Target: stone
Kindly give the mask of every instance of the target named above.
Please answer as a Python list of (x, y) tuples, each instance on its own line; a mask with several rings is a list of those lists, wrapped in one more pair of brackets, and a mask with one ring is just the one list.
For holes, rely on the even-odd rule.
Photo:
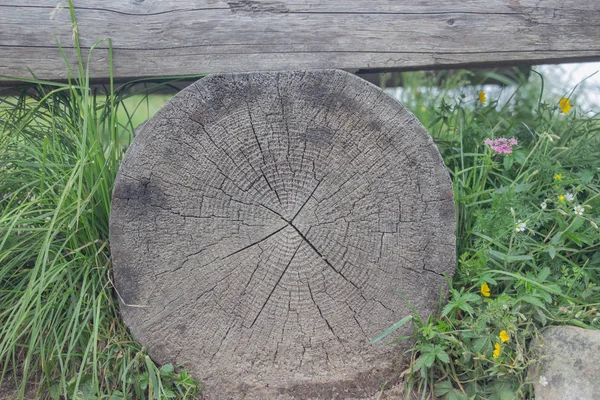
[(536, 400), (595, 400), (600, 398), (600, 331), (587, 329), (571, 326), (553, 326), (544, 331), (541, 338), (533, 343), (533, 348), (541, 361), (539, 366), (531, 371)]
[[(110, 237), (115, 282), (124, 321), (156, 362), (182, 364), (206, 384), (205, 399), (298, 399), (367, 398), (376, 396), (384, 382), (393, 387), (401, 370), (400, 349), (383, 342), (371, 345), (370, 340), (412, 312), (400, 292), (424, 318), (434, 312), (455, 268), (455, 211), (450, 178), (435, 143), (417, 119), (402, 105), (375, 86), (349, 73), (335, 70), (209, 75), (179, 93), (140, 129), (126, 155), (115, 182), (110, 221)], [(409, 323), (390, 338), (412, 333)]]

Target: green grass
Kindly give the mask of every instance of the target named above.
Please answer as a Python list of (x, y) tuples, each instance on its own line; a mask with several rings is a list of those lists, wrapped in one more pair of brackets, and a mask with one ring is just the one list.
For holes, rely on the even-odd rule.
[[(576, 107), (565, 114), (559, 108), (560, 97), (543, 94), (544, 78), (534, 73), (527, 81), (516, 75), (509, 89), (511, 94), (500, 103), (500, 89), (493, 96), (488, 93), (485, 105), (478, 101), (478, 88), (458, 86), (468, 72), (456, 73), (451, 82), (441, 89), (423, 83), (435, 79), (425, 74), (415, 74), (404, 82), (415, 82), (403, 91), (403, 100), (426, 124), (437, 143), (452, 177), (457, 213), (457, 271), (451, 284), (449, 300), (438, 318), (412, 317), (417, 342), (407, 353), (411, 360), (407, 382), (409, 387), (418, 389), (426, 397), (433, 394), (443, 399), (500, 399), (533, 398), (531, 382), (539, 380), (538, 361), (528, 346), (545, 326), (566, 324), (595, 329), (600, 328), (600, 220), (598, 211), (600, 204), (600, 120)], [(497, 154), (484, 141), (500, 137), (515, 138), (519, 141), (511, 154)], [(576, 105), (578, 92), (570, 89), (563, 91)]]
[(146, 93), (129, 96), (129, 84), (115, 88), (111, 79), (106, 91), (92, 89), (87, 78), (86, 64), (80, 54), (78, 70), (69, 70), (70, 76), (79, 76), (65, 84), (35, 81), (0, 95), (0, 368), (0, 381), (13, 379), (19, 389), (18, 397), (36, 390), (36, 397), (80, 399), (111, 398), (194, 398), (201, 389), (196, 379), (170, 365), (156, 366), (139, 344), (135, 342), (120, 321), (118, 304), (111, 281), (110, 246), (108, 242), (108, 223), (113, 182), (126, 148), (132, 140), (134, 127), (157, 109)]
[[(469, 71), (460, 71), (447, 75), (442, 85), (434, 74), (406, 73), (402, 99), (427, 127), (436, 140), (452, 178), (457, 210), (457, 272), (451, 284), (450, 297), (437, 318), (411, 317), (417, 341), (408, 354), (411, 361), (407, 382), (426, 397), (433, 393), (444, 399), (494, 399), (531, 398), (531, 382), (535, 379), (536, 359), (527, 346), (545, 326), (566, 324), (596, 328), (600, 326), (599, 220), (600, 124), (596, 116), (590, 117), (577, 107), (578, 90), (563, 89), (576, 107), (565, 115), (557, 108), (560, 96), (544, 94), (542, 77), (534, 74), (528, 80), (517, 74), (502, 78), (512, 85), (487, 93), (487, 104), (478, 103), (478, 88), (462, 86)], [(58, 399), (193, 398), (202, 390), (197, 380), (175, 365), (156, 366), (122, 324), (112, 283), (108, 221), (113, 180), (136, 126), (152, 114), (167, 97), (129, 94), (129, 84), (116, 89), (111, 81), (105, 92), (90, 88), (83, 58), (73, 75), (81, 77), (66, 84), (34, 83), (0, 96), (0, 356), (2, 379), (20, 383), (20, 397), (30, 385), (40, 397)], [(516, 137), (519, 142), (511, 155), (497, 154), (484, 144), (485, 138)], [(511, 338), (504, 343), (499, 339), (502, 330)], [(583, 206), (583, 215), (575, 215), (575, 206)], [(484, 285), (490, 288), (490, 296), (483, 296)], [(495, 344), (501, 345), (499, 354), (494, 358)], [(526, 225), (523, 231), (515, 230), (523, 221)]]
[[(108, 224), (112, 184), (125, 150), (131, 140), (135, 121), (126, 100), (116, 90), (107, 96), (94, 94), (84, 81), (65, 86), (30, 85), (2, 98), (0, 108), (0, 245), (0, 355), (4, 380), (14, 378), (16, 382), (37, 382), (40, 392), (55, 398), (62, 394), (68, 398), (128, 398), (132, 392), (140, 398), (192, 397), (198, 390), (197, 383), (183, 372), (175, 374), (171, 366), (156, 367), (139, 345), (133, 341), (120, 321), (118, 307), (111, 284)], [(27, 388), (23, 384), (20, 394)]]

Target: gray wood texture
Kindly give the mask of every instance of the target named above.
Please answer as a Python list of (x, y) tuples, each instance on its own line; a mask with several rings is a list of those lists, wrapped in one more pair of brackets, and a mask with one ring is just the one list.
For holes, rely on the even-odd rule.
[[(112, 38), (114, 49), (114, 76), (121, 78), (273, 70), (295, 70), (321, 68), (356, 69), (409, 69), (526, 62), (533, 63), (600, 60), (600, 2), (596, 0), (472, 0), (423, 1), (405, 0), (170, 0), (74, 0), (82, 47), (87, 50), (100, 39)], [(57, 39), (74, 66), (76, 58), (73, 51), (73, 33), (66, 1), (0, 0), (0, 75), (31, 77), (28, 67), (41, 79), (63, 79), (68, 76), (56, 43)], [(91, 77), (100, 79), (108, 77), (108, 53), (104, 42), (93, 54), (90, 69)]]
[[(424, 317), (432, 312), (447, 281), (442, 275), (453, 276), (455, 263), (455, 212), (450, 177), (431, 137), (411, 113), (380, 89), (349, 73), (333, 70), (316, 71), (215, 75), (202, 79), (179, 93), (140, 129), (126, 155), (114, 186), (110, 224), (110, 237), (116, 287), (120, 295), (123, 320), (156, 361), (183, 363), (207, 385), (207, 399), (256, 399), (369, 397), (379, 390), (382, 383), (398, 378), (398, 349), (369, 341), (412, 311), (397, 293), (401, 292)], [(410, 323), (393, 337), (410, 332)]]

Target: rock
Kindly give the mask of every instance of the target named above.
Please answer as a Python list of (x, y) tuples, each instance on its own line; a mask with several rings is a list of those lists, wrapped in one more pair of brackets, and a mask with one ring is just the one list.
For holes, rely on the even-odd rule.
[(532, 376), (536, 400), (595, 400), (600, 399), (600, 331), (584, 329), (571, 326), (553, 326), (542, 333), (542, 340), (534, 342), (533, 346), (541, 362), (538, 368), (532, 371)]

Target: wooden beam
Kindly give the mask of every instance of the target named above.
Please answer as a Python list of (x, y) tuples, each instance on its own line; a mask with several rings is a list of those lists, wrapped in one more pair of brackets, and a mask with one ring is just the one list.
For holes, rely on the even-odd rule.
[[(80, 43), (86, 58), (89, 49), (100, 39), (112, 38), (115, 76), (121, 78), (265, 70), (291, 70), (325, 68), (354, 69), (407, 69), (517, 63), (538, 63), (600, 60), (600, 3), (596, 0), (450, 0), (442, 2), (435, 0), (281, 0), (277, 1), (257, 0), (74, 0), (75, 15), (79, 28)], [(57, 40), (63, 48), (71, 66), (77, 64), (69, 10), (66, 1), (34, 0), (0, 0), (0, 74), (26, 78), (31, 77), (29, 69), (40, 79), (55, 80), (67, 78), (67, 69), (57, 46)], [(107, 42), (102, 42), (93, 53), (89, 67), (91, 78), (105, 79), (109, 74)]]

